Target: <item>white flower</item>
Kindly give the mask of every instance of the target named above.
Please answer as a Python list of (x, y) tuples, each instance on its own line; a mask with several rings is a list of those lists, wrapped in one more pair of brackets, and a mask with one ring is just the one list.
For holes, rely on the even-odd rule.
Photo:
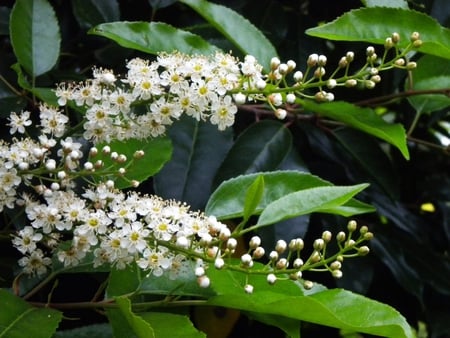
[(14, 112), (11, 113), (9, 118), (7, 119), (10, 121), (7, 125), (11, 127), (10, 130), (10, 134), (14, 134), (17, 132), (21, 134), (25, 134), (25, 127), (29, 126), (33, 123), (32, 122), (29, 118), (30, 118), (30, 112), (28, 111), (23, 111), (18, 115)]
[(212, 113), (210, 118), (210, 122), (215, 125), (217, 125), (219, 130), (224, 130), (228, 127), (233, 125), (236, 112), (237, 114), (237, 107), (233, 104), (230, 96), (225, 96), (223, 99), (215, 101), (211, 106), (211, 111)]
[(19, 259), (18, 264), (22, 267), (24, 272), (33, 275), (35, 274), (39, 276), (44, 274), (47, 272), (47, 268), (51, 263), (51, 259), (48, 257), (44, 257), (42, 250), (38, 249), (32, 252), (31, 252), (29, 256), (26, 256)]
[(36, 243), (42, 240), (43, 236), (41, 233), (36, 233), (34, 229), (30, 226), (26, 226), (21, 230), (19, 231), (18, 236), (14, 236), (12, 242), (15, 247), (23, 254), (35, 251), (37, 247)]

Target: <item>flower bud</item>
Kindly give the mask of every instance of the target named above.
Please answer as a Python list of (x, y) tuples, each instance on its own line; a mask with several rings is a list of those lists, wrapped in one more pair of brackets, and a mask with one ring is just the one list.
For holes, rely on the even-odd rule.
[(376, 83), (374, 81), (370, 80), (365, 80), (364, 83), (366, 88), (369, 89), (373, 89), (376, 85)]
[(337, 81), (334, 79), (329, 79), (327, 82), (327, 87), (330, 89), (334, 88), (337, 84)]
[(314, 54), (309, 55), (308, 60), (307, 58), (307, 63), (308, 67), (313, 67), (317, 65), (319, 56), (317, 56), (319, 55), (314, 53)]
[(231, 250), (235, 250), (237, 246), (237, 240), (234, 238), (229, 238), (227, 241), (227, 248)]
[(319, 55), (318, 59), (318, 63), (317, 61), (319, 67), (323, 67), (325, 66), (327, 61), (327, 57), (324, 55)]
[(319, 78), (320, 78), (326, 74), (325, 68), (323, 67), (318, 67), (314, 72), (314, 77)]
[(375, 54), (375, 50), (373, 46), (368, 46), (366, 49), (366, 55), (369, 57)]
[(287, 243), (283, 240), (281, 239), (276, 242), (275, 250), (280, 254), (282, 254), (287, 248)]
[(353, 247), (355, 245), (355, 241), (351, 239), (349, 240), (345, 243), (345, 247)]
[(278, 260), (279, 255), (277, 251), (271, 251), (269, 255), (269, 257), (271, 261), (275, 261)]
[(340, 68), (344, 68), (348, 66), (348, 62), (346, 58), (347, 57), (341, 57), (340, 62), (339, 60), (338, 67)]
[(268, 274), (267, 277), (267, 282), (271, 285), (273, 285), (276, 281), (277, 279), (276, 275), (272, 274)]
[(416, 49), (417, 48), (421, 47), (423, 42), (421, 42), (423, 41), (419, 39), (415, 41), (414, 40), (413, 45)]
[(357, 226), (357, 222), (354, 220), (350, 220), (347, 225), (347, 228), (349, 232), (354, 232), (356, 230)]
[(323, 239), (321, 237), (320, 239), (316, 239), (313, 244), (313, 248), (318, 251), (322, 250), (325, 246), (325, 243)]
[(278, 68), (278, 72), (282, 75), (284, 75), (288, 73), (289, 68), (287, 64), (283, 63), (281, 64), (280, 64)]
[(375, 83), (377, 83), (381, 82), (381, 78), (380, 75), (375, 75), (371, 77), (370, 80), (371, 81)]
[(279, 58), (277, 57), (273, 57), (270, 62), (270, 66), (271, 70), (273, 70), (277, 69), (281, 62)]
[(198, 276), (197, 281), (198, 285), (202, 288), (208, 288), (210, 285), (210, 279), (205, 275), (203, 275), (199, 277)]
[(400, 41), (400, 36), (397, 32), (393, 32), (391, 37), (393, 42), (396, 44)]
[(354, 59), (354, 52), (350, 51), (349, 51), (346, 53), (346, 57), (345, 55), (347, 62), (351, 63), (349, 62), (352, 62)]
[(241, 262), (244, 267), (252, 267), (253, 265), (253, 261), (251, 255), (247, 254), (245, 254), (241, 256)]
[(345, 86), (349, 88), (351, 87), (355, 87), (357, 84), (357, 80), (353, 79), (348, 79), (347, 81), (346, 79)]
[(122, 154), (120, 154), (117, 158), (116, 162), (117, 161), (119, 163), (124, 163), (128, 160), (127, 159), (126, 155)]
[(395, 45), (391, 37), (387, 37), (389, 38), (386, 38), (384, 45), (385, 49), (388, 50), (394, 46)]
[(326, 244), (327, 243), (330, 242), (332, 237), (332, 233), (329, 231), (324, 231), (322, 234), (322, 238)]
[(256, 88), (259, 90), (263, 90), (266, 86), (267, 85), (266, 81), (262, 80), (264, 79), (259, 79), (256, 83)]
[(205, 271), (203, 267), (199, 266), (200, 267), (196, 267), (194, 273), (195, 271), (195, 276), (200, 277), (204, 275), (205, 275)]
[(56, 168), (56, 161), (53, 159), (48, 159), (45, 164), (46, 169), (49, 170), (55, 170)]
[(372, 232), (368, 232), (364, 234), (363, 238), (366, 240), (371, 240), (374, 236)]
[(218, 257), (217, 259), (216, 257), (214, 264), (217, 269), (222, 269), (225, 264), (224, 260), (220, 257)]
[(140, 159), (144, 157), (145, 153), (143, 150), (138, 150), (134, 152), (133, 157), (135, 159)]
[(399, 60), (398, 58), (395, 62), (395, 65), (400, 67), (404, 66), (406, 62), (405, 63), (405, 59), (401, 58)]
[(332, 274), (333, 277), (338, 279), (342, 277), (343, 275), (342, 271), (340, 270), (334, 270), (333, 269)]
[(274, 114), (279, 120), (283, 120), (285, 119), (287, 115), (287, 111), (285, 109), (279, 108), (275, 110)]
[(296, 258), (293, 263), (293, 267), (297, 269), (301, 267), (301, 265), (302, 267), (304, 263), (302, 259), (300, 258)]
[(346, 236), (345, 232), (341, 231), (336, 235), (336, 238), (338, 242), (342, 242), (345, 241), (346, 237)]
[(102, 148), (102, 153), (106, 155), (110, 154), (111, 153), (111, 149), (109, 145), (108, 147), (107, 145)]
[(294, 80), (297, 82), (301, 82), (303, 79), (303, 73), (300, 71), (296, 71), (293, 76)]
[(282, 95), (279, 93), (273, 93), (268, 96), (268, 100), (275, 106), (279, 106), (283, 103), (282, 99)]
[(360, 256), (364, 256), (367, 255), (370, 251), (369, 247), (367, 246), (362, 246), (358, 249), (358, 253)]
[(363, 235), (368, 232), (368, 227), (364, 225), (365, 226), (361, 226), (361, 228), (359, 230), (360, 234)]
[(417, 68), (417, 63), (415, 62), (408, 62), (406, 66), (407, 70), (412, 70), (416, 68)]
[(292, 239), (289, 244), (289, 249), (292, 251), (298, 251), (303, 249), (304, 247), (304, 241), (300, 238), (294, 238), (296, 239)]
[(258, 236), (254, 236), (250, 239), (249, 244), (250, 249), (255, 249), (259, 246), (261, 245), (261, 238)]
[(333, 270), (337, 270), (341, 269), (342, 265), (342, 263), (336, 260), (337, 261), (335, 261), (330, 264), (330, 268)]
[(411, 42), (414, 42), (420, 39), (420, 34), (417, 32), (413, 32), (410, 37)]
[(257, 247), (253, 252), (252, 257), (255, 259), (259, 259), (263, 257), (265, 253), (265, 251), (263, 247)]
[(98, 149), (95, 147), (91, 147), (89, 152), (89, 156), (94, 157), (98, 154)]
[(185, 237), (183, 236), (179, 236), (176, 241), (176, 245), (182, 248), (187, 249), (189, 246), (189, 240)]
[(314, 250), (310, 257), (311, 261), (311, 262), (316, 263), (320, 261), (321, 260), (321, 256), (319, 252), (315, 250), (315, 252)]
[(238, 93), (234, 95), (234, 100), (237, 105), (240, 105), (245, 104), (246, 100), (246, 95), (245, 95), (241, 93)]
[(282, 258), (278, 260), (276, 264), (276, 268), (280, 270), (285, 269), (287, 268), (289, 264), (288, 263), (287, 259), (283, 258)]
[(303, 287), (307, 290), (309, 290), (313, 288), (314, 284), (312, 281), (306, 280), (303, 283)]
[(292, 60), (288, 60), (287, 63), (288, 68), (289, 72), (296, 68), (296, 62)]
[(296, 98), (295, 94), (291, 93), (290, 93), (286, 95), (286, 102), (290, 104), (296, 103), (295, 102)]
[(251, 285), (250, 284), (246, 284), (244, 287), (244, 291), (248, 294), (252, 294), (253, 292), (254, 287)]

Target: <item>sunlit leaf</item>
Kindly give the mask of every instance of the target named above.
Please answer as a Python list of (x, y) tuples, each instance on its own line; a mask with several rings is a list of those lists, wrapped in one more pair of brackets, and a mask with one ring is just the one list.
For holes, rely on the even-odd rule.
[(335, 209), (349, 200), (355, 195), (367, 187), (367, 183), (351, 186), (342, 186), (320, 187), (305, 189), (286, 195), (271, 203), (265, 208), (258, 219), (257, 226), (264, 226), (278, 222), (287, 219), (302, 215), (318, 212), (334, 213), (339, 214), (339, 209)]
[(227, 7), (203, 0), (180, 0), (180, 2), (187, 4), (203, 17), (241, 51), (245, 54), (253, 55), (267, 70), (269, 66), (271, 58), (277, 56), (277, 52), (271, 43), (262, 33), (262, 32), (246, 19), (236, 12)]
[(17, 338), (29, 337), (40, 338), (46, 338), (51, 337), (56, 330), (62, 318), (62, 313), (56, 310), (48, 308), (37, 308), (33, 307), (23, 300), (4, 289), (0, 289), (0, 337)]
[(114, 41), (123, 47), (133, 49), (150, 54), (156, 54), (160, 52), (169, 52), (177, 51), (188, 54), (211, 54), (219, 49), (213, 46), (197, 35), (176, 28), (168, 24), (159, 22), (113, 22), (111, 23), (104, 23), (90, 29), (88, 33), (105, 37)]
[[(211, 196), (205, 209), (206, 214), (215, 216), (219, 219), (229, 219), (243, 216), (243, 206), (245, 202), (245, 193), (257, 177), (261, 175), (264, 177), (264, 193), (260, 202), (254, 211), (254, 214), (260, 214), (268, 205), (284, 196), (294, 192), (316, 187), (329, 186), (333, 186), (331, 183), (311, 174), (298, 171), (273, 171), (239, 176), (223, 182), (214, 192)], [(374, 208), (367, 204), (352, 199), (337, 208), (343, 212), (347, 211), (349, 215), (369, 212), (373, 212)]]
[(393, 145), (398, 148), (406, 159), (409, 159), (409, 153), (406, 141), (406, 133), (404, 128), (401, 124), (395, 123), (397, 124), (388, 123), (375, 113), (372, 109), (368, 108), (359, 107), (347, 102), (342, 101), (330, 102), (321, 104), (305, 100), (302, 103), (307, 110), (310, 110), (319, 114), (342, 122), (347, 125), (379, 138)]
[[(398, 32), (401, 38), (398, 47), (404, 47), (408, 44), (411, 33), (418, 31), (423, 42), (419, 50), (423, 53), (439, 56), (443, 58), (450, 59), (450, 30), (442, 26), (433, 18), (423, 13), (411, 10), (397, 8), (377, 7), (370, 8), (362, 8), (349, 11), (333, 21), (317, 27), (306, 30), (308, 35), (330, 40), (347, 41), (363, 41), (378, 44), (384, 44), (386, 38), (391, 36), (393, 32)], [(380, 18), (385, 18), (385, 20), (380, 20)]]

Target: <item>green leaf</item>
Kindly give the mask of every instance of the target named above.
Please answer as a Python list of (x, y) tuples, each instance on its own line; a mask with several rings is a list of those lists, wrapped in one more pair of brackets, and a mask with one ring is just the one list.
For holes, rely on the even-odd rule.
[(143, 294), (162, 295), (187, 296), (193, 297), (206, 298), (214, 294), (210, 288), (202, 288), (198, 285), (197, 278), (194, 273), (195, 266), (181, 269), (172, 275), (169, 271), (165, 273), (161, 276), (157, 277), (152, 274), (148, 274), (143, 277), (139, 287), (138, 292)]
[[(115, 182), (115, 186), (120, 189), (126, 188), (132, 186), (131, 180), (135, 180), (142, 182), (151, 176), (159, 172), (165, 163), (170, 160), (172, 153), (172, 146), (169, 137), (159, 137), (154, 139), (144, 140), (131, 139), (124, 141), (113, 141), (108, 144), (113, 152), (125, 155), (127, 159), (127, 164), (119, 164), (114, 161), (107, 155), (102, 159), (104, 163), (104, 168), (110, 168), (114, 173), (111, 177)], [(126, 174), (122, 177), (116, 177), (117, 170), (126, 165)], [(145, 154), (142, 158), (134, 158), (135, 151), (143, 150)], [(103, 182), (105, 179), (105, 174), (100, 177)], [(100, 144), (97, 149), (102, 149), (104, 145)]]
[(141, 313), (138, 315), (151, 325), (154, 331), (155, 337), (187, 338), (196, 338), (207, 337), (204, 333), (196, 329), (193, 324), (189, 319), (189, 317), (184, 315), (176, 314), (165, 312), (147, 312), (145, 313)]
[(197, 35), (178, 29), (165, 23), (157, 22), (114, 22), (101, 24), (89, 30), (88, 33), (105, 37), (114, 41), (123, 47), (133, 49), (150, 54), (156, 54), (164, 51), (169, 52), (177, 51), (188, 54), (211, 54), (218, 50), (216, 47), (210, 44)]
[(344, 204), (351, 198), (359, 192), (366, 188), (369, 184), (358, 184), (360, 185), (348, 186), (316, 187), (302, 190), (286, 195), (271, 203), (265, 208), (258, 219), (257, 226), (266, 226), (287, 219), (302, 215), (319, 212), (339, 214), (338, 207)]
[(249, 219), (251, 215), (253, 215), (261, 200), (263, 196), (264, 192), (264, 175), (258, 175), (254, 181), (247, 190), (246, 192), (244, 205), (243, 216), (245, 223)]
[(54, 11), (48, 1), (44, 0), (36, 0), (32, 1), (24, 0), (17, 0), (11, 12), (10, 25), (10, 33), (11, 41), (16, 57), (25, 70), (34, 77), (42, 74), (50, 70), (56, 63), (59, 56), (60, 48), (60, 31), (57, 19)]
[(80, 338), (112, 338), (113, 334), (111, 325), (107, 323), (100, 324), (96, 324), (88, 325), (82, 327), (60, 331), (56, 332), (52, 338), (75, 338), (73, 337)]
[(363, 177), (377, 184), (392, 198), (398, 197), (398, 178), (394, 169), (391, 161), (387, 154), (382, 150), (378, 142), (373, 138), (368, 135), (352, 129), (346, 128), (340, 128), (332, 132), (338, 141), (351, 155), (361, 167), (363, 169), (364, 173)]
[(203, 209), (211, 193), (213, 179), (219, 166), (232, 144), (233, 134), (231, 128), (222, 132), (218, 131), (217, 127), (205, 122), (196, 120), (188, 116), (183, 116), (170, 127), (169, 134), (174, 148), (173, 155), (171, 159), (154, 178), (154, 184), (155, 192), (160, 196), (166, 199), (174, 199), (188, 203), (193, 210)]
[(387, 7), (398, 8), (409, 9), (408, 2), (405, 0), (362, 0), (362, 1), (366, 7)]
[(192, 8), (214, 27), (241, 51), (245, 54), (249, 54), (253, 56), (268, 70), (271, 58), (277, 56), (276, 50), (267, 38), (251, 23), (239, 14), (227, 7), (209, 2), (204, 0), (180, 0), (180, 2), (188, 5)]
[(25, 337), (44, 338), (51, 337), (56, 330), (62, 318), (62, 313), (58, 311), (48, 308), (37, 308), (33, 307), (23, 300), (4, 289), (0, 289), (0, 337), (5, 338), (21, 338)]
[[(110, 321), (113, 326), (114, 332), (116, 337), (130, 337), (128, 332), (127, 335), (121, 335), (126, 332), (125, 329), (129, 330), (133, 333), (139, 338), (157, 338), (153, 329), (149, 323), (139, 316), (133, 313), (131, 309), (131, 302), (128, 298), (124, 297), (116, 297), (115, 300), (119, 308), (120, 313), (122, 318), (119, 322), (115, 321), (114, 323)], [(120, 330), (120, 334), (116, 330), (121, 326)]]
[(243, 174), (275, 170), (283, 161), (291, 149), (292, 143), (292, 137), (290, 132), (281, 122), (266, 120), (253, 124), (248, 128), (237, 138), (235, 143), (228, 153), (219, 169), (215, 179), (215, 187), (225, 180)]
[(86, 0), (73, 0), (72, 3), (73, 13), (79, 24), (83, 28), (89, 28), (104, 22), (109, 22), (116, 21), (120, 19), (120, 10), (118, 2), (115, 0), (104, 1)]
[(116, 297), (135, 292), (139, 287), (142, 277), (141, 278), (142, 270), (138, 268), (136, 264), (131, 264), (133, 265), (129, 265), (124, 269), (118, 269), (112, 268), (109, 276), (108, 285), (106, 291), (106, 296), (109, 298)]
[[(394, 338), (413, 338), (414, 336), (410, 327), (404, 317), (397, 311), (389, 306), (354, 293), (340, 289), (327, 289), (316, 283), (312, 290), (304, 290), (300, 282), (287, 279), (277, 281), (275, 285), (269, 285), (264, 275), (247, 274), (226, 270), (209, 269), (207, 273), (211, 281), (211, 287), (217, 295), (208, 299), (208, 304), (218, 306), (237, 309), (251, 313), (284, 317), (290, 319), (375, 335)], [(248, 283), (254, 287), (253, 294), (246, 294), (242, 288)], [(257, 264), (257, 268), (261, 270), (261, 265)]]
[[(408, 44), (411, 33), (419, 31), (423, 43), (419, 50), (420, 52), (450, 59), (450, 30), (442, 26), (433, 18), (423, 13), (412, 10), (401, 9), (397, 8), (374, 7), (372, 8), (363, 8), (354, 10), (347, 12), (332, 22), (313, 28), (306, 30), (306, 34), (317, 37), (330, 40), (347, 41), (363, 41), (378, 44), (384, 44), (386, 38), (391, 36), (393, 32), (399, 32), (401, 39), (398, 45), (401, 49)], [(385, 18), (385, 20), (380, 20), (380, 18)]]
[[(412, 75), (414, 80), (413, 83), (413, 90), (421, 90), (444, 89), (450, 90), (450, 64), (447, 60), (429, 55), (425, 55), (418, 60), (418, 68), (413, 71)], [(432, 94), (412, 96), (408, 97), (409, 103), (415, 108), (418, 113), (428, 113), (442, 109), (450, 106), (450, 96), (444, 94)], [(408, 81), (405, 82), (405, 90), (410, 89)]]
[[(205, 209), (205, 213), (209, 215), (213, 215), (222, 220), (234, 218), (243, 216), (243, 205), (245, 204), (246, 192), (258, 176), (262, 175), (264, 178), (264, 193), (261, 200), (255, 210), (253, 214), (259, 214), (271, 203), (288, 194), (306, 189), (323, 186), (333, 186), (331, 183), (311, 174), (298, 171), (276, 171), (274, 172), (269, 172), (244, 175), (233, 178), (222, 183), (214, 192), (211, 196)], [(374, 208), (364, 203), (352, 199), (337, 209), (344, 211), (348, 211), (350, 215), (361, 213), (373, 212)]]
[(301, 102), (305, 108), (319, 114), (342, 122), (347, 125), (377, 137), (393, 145), (399, 149), (404, 157), (404, 158), (409, 159), (409, 152), (407, 146), (405, 128), (400, 124), (392, 124), (387, 122), (375, 113), (372, 109), (359, 107), (347, 102), (339, 101), (319, 104), (308, 100)]

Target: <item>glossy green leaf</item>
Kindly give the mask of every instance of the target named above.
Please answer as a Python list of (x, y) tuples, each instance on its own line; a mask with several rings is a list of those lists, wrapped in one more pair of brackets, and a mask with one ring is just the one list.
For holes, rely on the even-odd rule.
[(247, 190), (246, 192), (244, 205), (243, 216), (245, 222), (253, 215), (261, 200), (263, 196), (264, 192), (264, 175), (258, 175), (254, 181)]
[(106, 323), (101, 323), (103, 324), (98, 324), (88, 325), (81, 327), (73, 329), (69, 329), (56, 332), (52, 338), (111, 338), (113, 335), (112, 328), (110, 324)]
[(189, 319), (189, 317), (184, 315), (176, 314), (165, 312), (145, 312), (138, 315), (151, 325), (154, 332), (155, 337), (187, 338), (197, 338), (206, 337), (205, 333), (202, 332), (196, 329), (193, 324)]
[(235, 143), (228, 153), (218, 171), (214, 181), (216, 186), (225, 180), (243, 174), (276, 170), (290, 151), (292, 144), (292, 137), (290, 131), (280, 122), (266, 120), (253, 124), (248, 128), (237, 138)]
[[(208, 299), (208, 304), (233, 308), (252, 313), (281, 316), (292, 319), (343, 329), (385, 337), (398, 338), (414, 338), (412, 330), (403, 316), (397, 311), (389, 306), (354, 293), (340, 289), (334, 289), (328, 290), (317, 284), (310, 290), (304, 290), (301, 283), (287, 279), (277, 281), (275, 285), (268, 285), (265, 276), (252, 274), (247, 276), (242, 273), (224, 270), (209, 269), (207, 273), (211, 281), (211, 287), (217, 295)], [(255, 287), (252, 294), (246, 294), (243, 289), (247, 282)]]
[(218, 131), (217, 127), (209, 123), (201, 121), (200, 122), (188, 116), (184, 116), (173, 124), (168, 133), (172, 141), (173, 147), (173, 155), (171, 159), (154, 178), (154, 182), (155, 192), (160, 196), (166, 199), (174, 199), (188, 203), (193, 210), (203, 209), (211, 193), (213, 179), (219, 166), (222, 162), (232, 144), (233, 134), (231, 128), (222, 132)]
[[(363, 41), (378, 44), (384, 44), (386, 38), (391, 36), (393, 32), (398, 32), (401, 38), (398, 47), (405, 47), (409, 42), (410, 34), (416, 31), (419, 32), (423, 43), (419, 50), (420, 52), (450, 59), (450, 30), (442, 26), (433, 18), (423, 13), (411, 10), (397, 8), (377, 7), (371, 8), (363, 8), (354, 10), (347, 12), (332, 22), (305, 31), (309, 35), (329, 40), (348, 41)], [(385, 20), (380, 20), (380, 18), (385, 18)]]
[(118, 21), (120, 18), (120, 12), (119, 3), (115, 0), (102, 1), (88, 0), (72, 0), (71, 3), (72, 3), (73, 13), (79, 24), (83, 28), (89, 28), (96, 25), (101, 24), (99, 23)]
[(201, 298), (207, 298), (214, 294), (210, 288), (202, 288), (198, 285), (197, 278), (194, 273), (195, 266), (194, 265), (185, 269), (181, 269), (174, 274), (166, 273), (158, 277), (151, 274), (148, 274), (143, 277), (139, 285), (139, 293), (147, 294), (184, 296), (193, 296)]
[(409, 153), (406, 140), (406, 133), (403, 126), (400, 124), (392, 124), (387, 122), (375, 113), (372, 109), (359, 107), (347, 102), (341, 101), (332, 102), (319, 104), (305, 99), (302, 103), (306, 109), (327, 117), (340, 121), (351, 127), (358, 129), (364, 132), (377, 137), (393, 145), (398, 148), (406, 159), (409, 159)]
[(5, 338), (21, 338), (25, 337), (44, 338), (51, 337), (56, 330), (62, 318), (62, 312), (48, 308), (37, 308), (33, 307), (23, 300), (4, 289), (0, 289), (0, 337)]
[[(450, 62), (445, 59), (429, 55), (425, 55), (418, 60), (418, 68), (412, 72), (413, 80), (413, 90), (421, 91), (419, 90), (447, 89), (447, 93), (439, 94), (432, 94), (412, 96), (408, 97), (408, 100), (418, 113), (428, 113), (449, 107), (450, 107), (450, 97), (448, 96), (448, 92), (450, 89)], [(411, 89), (407, 80), (405, 86), (405, 90)]]
[(266, 226), (280, 221), (298, 216), (317, 212), (334, 213), (339, 214), (339, 210), (334, 209), (345, 203), (359, 192), (366, 188), (369, 184), (358, 184), (360, 185), (348, 186), (317, 187), (306, 189), (288, 194), (269, 204), (263, 211), (258, 219), (257, 226)]
[(399, 192), (397, 183), (398, 178), (394, 169), (391, 161), (387, 154), (382, 150), (378, 142), (373, 138), (368, 135), (352, 129), (346, 128), (341, 128), (332, 132), (340, 144), (344, 147), (360, 166), (364, 172), (365, 175), (360, 175), (377, 184), (392, 198), (398, 197)]
[[(104, 164), (104, 168), (110, 168), (111, 174), (109, 178), (115, 180), (115, 186), (120, 189), (132, 186), (131, 180), (135, 180), (142, 182), (151, 176), (159, 172), (165, 163), (170, 160), (172, 153), (172, 146), (169, 137), (159, 137), (154, 139), (144, 140), (131, 139), (124, 141), (113, 141), (108, 144), (111, 148), (112, 152), (125, 155), (128, 161), (123, 164), (119, 164), (114, 161), (107, 155), (103, 156), (99, 153), (98, 157), (102, 156)], [(123, 177), (116, 177), (117, 170), (126, 165), (126, 172)], [(142, 158), (134, 158), (134, 153), (139, 150), (143, 150), (145, 154)], [(103, 175), (100, 178), (103, 182), (108, 175)], [(103, 147), (103, 143), (97, 146), (100, 151)]]
[[(261, 175), (264, 177), (264, 194), (253, 214), (259, 214), (271, 203), (291, 193), (311, 188), (325, 186), (333, 186), (331, 183), (311, 174), (297, 171), (276, 171), (270, 172), (242, 175), (223, 182), (214, 192), (211, 196), (205, 209), (206, 214), (215, 216), (219, 219), (229, 219), (243, 216), (243, 207), (245, 200), (246, 192), (257, 177)], [(349, 215), (361, 213), (373, 212), (374, 208), (367, 204), (351, 199), (346, 203), (337, 208), (343, 212), (347, 211)]]
[(156, 54), (160, 52), (169, 52), (177, 51), (188, 54), (211, 54), (218, 49), (197, 35), (178, 29), (165, 23), (157, 22), (115, 22), (111, 23), (104, 23), (90, 29), (88, 33), (105, 37), (114, 41), (123, 47), (133, 49), (150, 54)]
[[(133, 333), (139, 338), (157, 338), (157, 337), (153, 329), (149, 323), (139, 316), (133, 313), (131, 309), (131, 302), (128, 298), (124, 297), (116, 297), (115, 301), (119, 308), (120, 312), (123, 317), (122, 321), (125, 325), (125, 327), (130, 328), (132, 333)], [(119, 335), (116, 331), (116, 327), (122, 323), (112, 322), (114, 331), (116, 337), (129, 337), (129, 335), (124, 336)], [(119, 329), (122, 333), (123, 328)]]
[(138, 268), (136, 264), (131, 264), (133, 265), (129, 265), (124, 269), (111, 269), (109, 276), (108, 285), (106, 291), (106, 297), (109, 298), (117, 297), (135, 292), (139, 287), (142, 277), (142, 270)]
[(31, 1), (25, 0), (17, 0), (15, 3), (11, 13), (10, 24), (10, 33), (11, 41), (16, 57), (25, 70), (34, 77), (42, 74), (50, 70), (56, 63), (59, 56), (60, 48), (60, 31), (57, 19), (54, 11), (48, 1), (44, 0), (35, 0)]
[(271, 43), (262, 33), (262, 32), (246, 19), (236, 12), (227, 7), (209, 2), (204, 0), (180, 0), (180, 2), (187, 4), (199, 14), (238, 48), (242, 52), (253, 56), (268, 70), (271, 58), (277, 56), (277, 52)]
[(386, 7), (409, 9), (408, 3), (406, 0), (362, 0), (363, 4), (367, 7)]

